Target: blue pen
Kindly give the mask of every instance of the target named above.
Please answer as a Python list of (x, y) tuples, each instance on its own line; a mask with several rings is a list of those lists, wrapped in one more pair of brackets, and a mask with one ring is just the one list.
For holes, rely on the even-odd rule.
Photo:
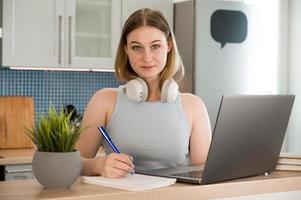
[[(120, 152), (116, 146), (114, 144), (109, 135), (104, 127), (98, 127), (98, 129), (108, 143), (111, 147), (114, 152), (119, 154)], [(132, 176), (134, 174), (134, 170), (132, 171), (131, 172)]]

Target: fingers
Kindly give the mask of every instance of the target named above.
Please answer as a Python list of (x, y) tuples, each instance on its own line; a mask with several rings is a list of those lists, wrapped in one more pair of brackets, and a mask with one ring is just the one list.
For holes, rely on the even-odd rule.
[(104, 169), (102, 175), (108, 177), (116, 178), (123, 177), (129, 173), (129, 172), (133, 171), (134, 167), (133, 161), (133, 157), (129, 156), (130, 155), (113, 153), (106, 156), (106, 157), (104, 165)]
[[(115, 159), (121, 162), (125, 168), (128, 168), (129, 166), (129, 170), (130, 170), (134, 169), (133, 158), (132, 156), (129, 156), (125, 154), (113, 154), (116, 156)], [(121, 167), (120, 169), (125, 169)]]

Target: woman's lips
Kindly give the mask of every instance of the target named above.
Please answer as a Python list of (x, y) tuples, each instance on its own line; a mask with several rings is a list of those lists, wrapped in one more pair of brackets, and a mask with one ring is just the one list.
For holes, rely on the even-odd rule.
[(154, 68), (156, 66), (141, 66), (142, 68), (147, 69)]

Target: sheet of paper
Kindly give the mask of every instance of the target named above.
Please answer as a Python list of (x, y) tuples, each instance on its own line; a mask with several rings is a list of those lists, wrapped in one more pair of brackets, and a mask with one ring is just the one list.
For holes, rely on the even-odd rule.
[(110, 187), (127, 190), (135, 191), (151, 189), (163, 187), (175, 184), (176, 183), (176, 179), (160, 177), (137, 174), (133, 175), (129, 174), (123, 178), (107, 178), (99, 176), (83, 176), (81, 177), (81, 181), (85, 183), (99, 185)]

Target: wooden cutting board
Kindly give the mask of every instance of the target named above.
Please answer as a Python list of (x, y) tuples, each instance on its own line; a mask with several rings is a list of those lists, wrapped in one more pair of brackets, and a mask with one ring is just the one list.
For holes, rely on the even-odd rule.
[(29, 127), (34, 127), (34, 101), (33, 97), (19, 96), (0, 96), (0, 149), (24, 148), (30, 148), (34, 146), (30, 139), (25, 133), (22, 125)]

